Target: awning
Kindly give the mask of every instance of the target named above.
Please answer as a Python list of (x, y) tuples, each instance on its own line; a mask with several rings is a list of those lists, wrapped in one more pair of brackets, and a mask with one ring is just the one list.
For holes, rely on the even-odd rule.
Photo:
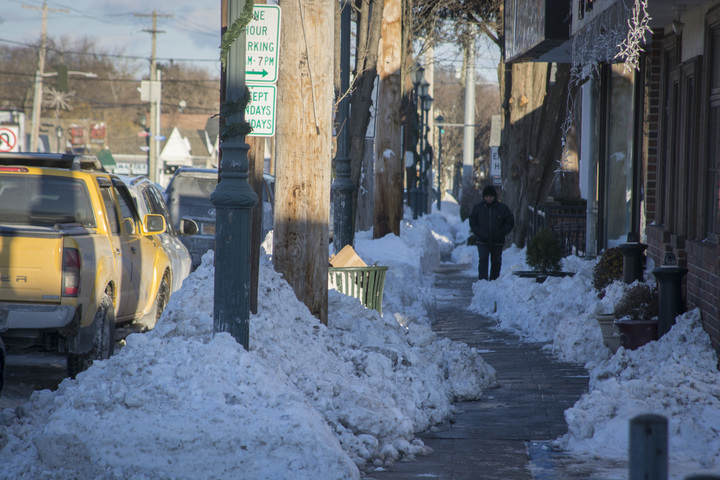
[(109, 149), (103, 149), (98, 152), (97, 156), (101, 163), (105, 168), (116, 168), (117, 164), (114, 158)]

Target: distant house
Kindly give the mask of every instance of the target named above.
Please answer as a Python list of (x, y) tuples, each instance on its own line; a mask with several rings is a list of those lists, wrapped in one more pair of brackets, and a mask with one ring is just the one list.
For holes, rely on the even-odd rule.
[[(648, 257), (659, 267), (670, 252), (680, 266), (689, 269), (682, 283), (689, 307), (701, 309), (704, 328), (710, 334), (715, 349), (720, 352), (720, 164), (720, 0), (704, 0), (629, 2), (618, 0), (505, 0), (506, 62), (539, 61), (571, 63), (578, 68), (591, 67), (595, 74), (584, 77), (577, 103), (580, 109), (579, 147), (580, 169), (586, 171), (588, 206), (596, 200), (595, 208), (588, 208), (588, 231), (594, 232), (598, 250), (624, 242), (628, 233), (637, 233), (646, 245)], [(648, 19), (647, 30), (634, 28), (642, 48), (635, 68), (625, 68), (626, 55), (617, 56), (633, 22), (633, 4), (647, 7), (636, 18)]]

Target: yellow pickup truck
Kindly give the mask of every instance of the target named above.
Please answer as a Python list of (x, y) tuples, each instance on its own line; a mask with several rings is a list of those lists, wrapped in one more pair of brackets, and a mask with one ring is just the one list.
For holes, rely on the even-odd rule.
[(148, 214), (140, 218), (128, 189), (119, 178), (106, 172), (96, 157), (65, 154), (0, 153), (0, 337), (7, 347), (45, 346), (67, 354), (68, 374), (73, 377), (96, 360), (109, 358), (114, 352), (116, 326), (135, 322), (150, 317), (157, 318), (169, 299), (172, 273), (168, 257), (157, 237), (167, 229), (163, 215)]

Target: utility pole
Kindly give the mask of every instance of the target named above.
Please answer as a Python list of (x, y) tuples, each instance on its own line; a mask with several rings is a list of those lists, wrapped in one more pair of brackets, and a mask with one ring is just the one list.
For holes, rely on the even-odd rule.
[(373, 238), (382, 238), (390, 232), (400, 236), (400, 225), (403, 215), (403, 201), (402, 197), (404, 165), (401, 153), (401, 96), (402, 26), (402, 7), (401, 0), (385, 0), (382, 22), (382, 33), (377, 71), (379, 77), (378, 96), (378, 114), (376, 120), (376, 155)]
[(465, 44), (465, 91), (464, 114), (463, 159), (462, 192), (463, 198), (473, 186), (473, 179), (475, 136), (475, 84), (476, 80), (475, 75), (475, 29), (471, 26), (471, 30)]
[(38, 58), (38, 66), (35, 77), (32, 116), (32, 124), (30, 148), (31, 153), (37, 151), (43, 91), (43, 78), (46, 52), (47, 42), (47, 17), (48, 11), (55, 12), (70, 12), (66, 9), (58, 9), (48, 8), (47, 3), (45, 1), (42, 8), (23, 5), (21, 6), (24, 8), (42, 11), (41, 43)]
[(280, 6), (283, 10), (281, 21), (282, 32), (279, 64), (278, 97), (283, 99), (282, 108), (277, 111), (276, 151), (277, 155), (273, 259), (275, 268), (293, 288), (296, 295), (321, 322), (326, 324), (328, 315), (328, 281), (330, 181), (333, 124), (332, 119), (334, 54), (334, 4), (332, 0), (304, 1), (281, 0)]
[(159, 142), (158, 138), (161, 134), (160, 129), (160, 105), (161, 107), (160, 93), (161, 89), (159, 83), (156, 58), (156, 41), (158, 33), (166, 33), (157, 29), (157, 18), (162, 17), (171, 18), (173, 15), (162, 15), (153, 10), (152, 14), (133, 14), (137, 17), (152, 17), (152, 29), (144, 29), (143, 31), (150, 33), (152, 36), (151, 57), (150, 62), (150, 119), (149, 156), (148, 175), (151, 181), (155, 182), (158, 180), (157, 169), (157, 159), (159, 155)]

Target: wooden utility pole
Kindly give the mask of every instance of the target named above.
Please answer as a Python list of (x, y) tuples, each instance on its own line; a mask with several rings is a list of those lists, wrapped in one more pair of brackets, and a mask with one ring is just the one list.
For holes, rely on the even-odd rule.
[(172, 17), (172, 15), (159, 15), (155, 10), (150, 14), (133, 14), (137, 17), (152, 17), (152, 29), (144, 29), (143, 31), (150, 33), (152, 38), (150, 65), (150, 124), (148, 177), (155, 182), (159, 180), (157, 172), (157, 164), (159, 153), (159, 141), (158, 137), (161, 135), (160, 118), (160, 112), (161, 106), (160, 93), (161, 89), (159, 85), (156, 57), (156, 38), (158, 33), (163, 33), (165, 32), (157, 29), (157, 17)]
[(32, 124), (30, 150), (32, 152), (36, 152), (38, 148), (39, 129), (41, 114), (43, 91), (43, 81), (47, 42), (47, 16), (48, 12), (70, 12), (66, 9), (56, 9), (48, 8), (47, 2), (44, 2), (42, 8), (22, 5), (23, 8), (38, 10), (42, 11), (41, 43), (38, 55), (38, 66), (35, 77), (32, 117)]
[(311, 2), (304, 0), (282, 0), (281, 39), (278, 86), (279, 106), (276, 117), (276, 186), (273, 257), (275, 268), (293, 288), (297, 296), (322, 323), (327, 323), (329, 234), (330, 178), (332, 151), (332, 133), (334, 38), (334, 0), (322, 0)]
[(378, 95), (378, 112), (376, 120), (376, 158), (373, 237), (380, 238), (390, 233), (400, 235), (400, 225), (403, 215), (403, 161), (400, 142), (401, 106), (402, 9), (401, 0), (385, 0), (383, 14), (378, 63), (379, 86)]

